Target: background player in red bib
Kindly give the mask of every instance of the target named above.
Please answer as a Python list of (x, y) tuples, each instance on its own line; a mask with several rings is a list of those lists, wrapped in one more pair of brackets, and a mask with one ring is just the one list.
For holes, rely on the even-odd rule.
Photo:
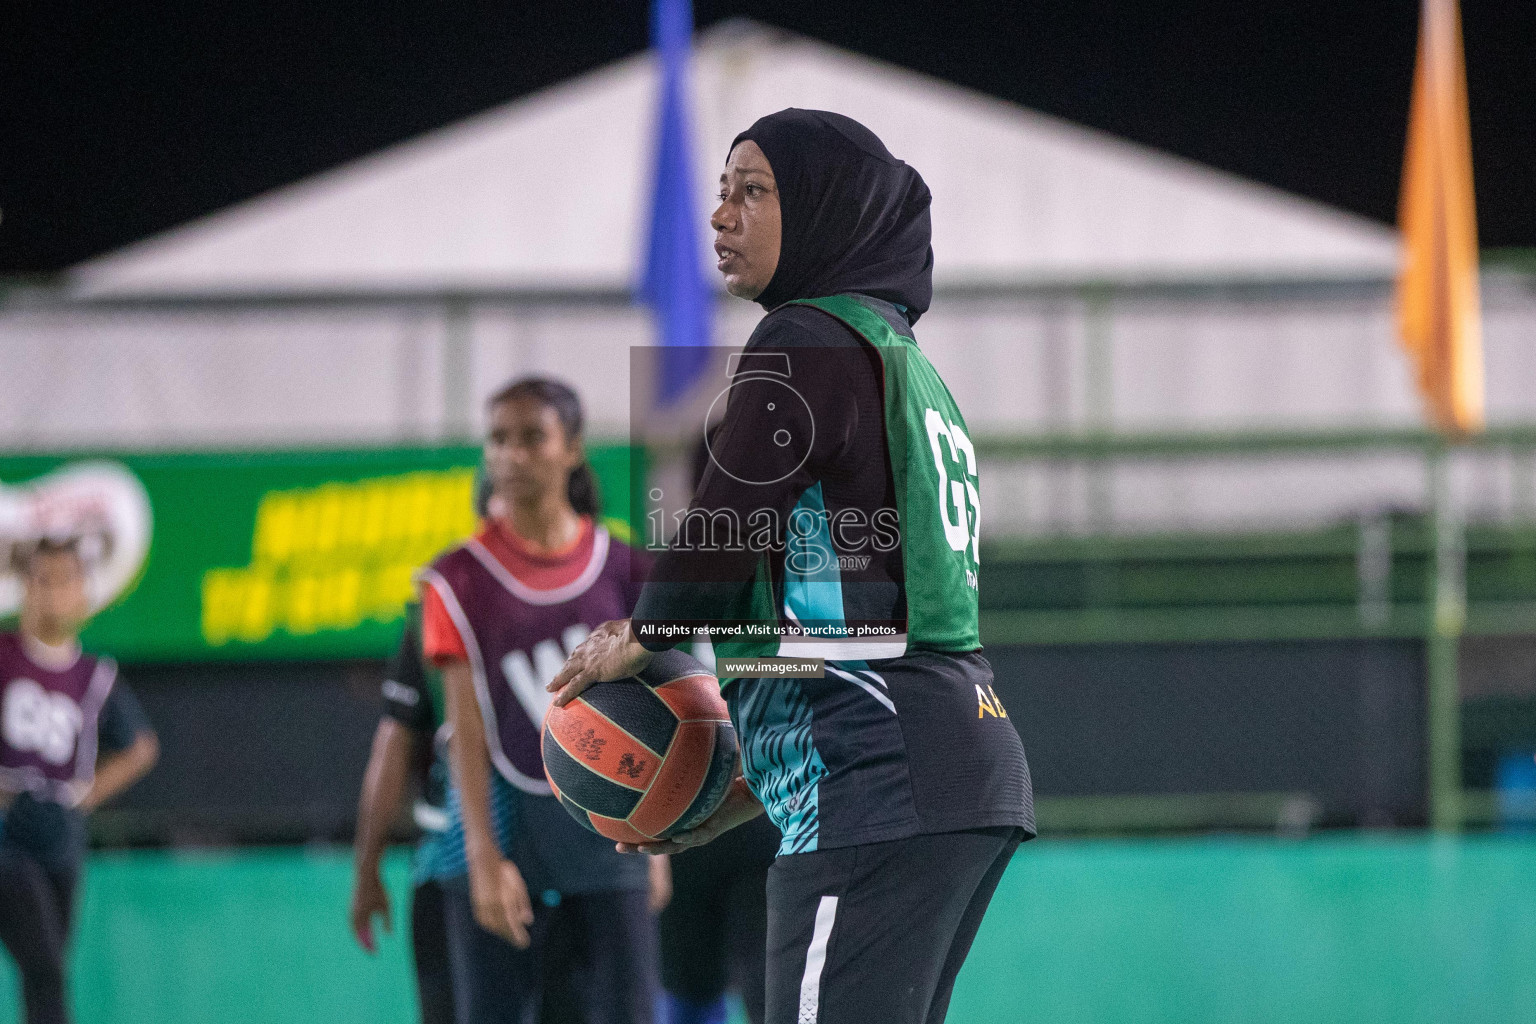
[(0, 936), (20, 971), (27, 1024), (50, 1024), (69, 1020), (65, 998), (64, 963), (76, 887), (86, 848), (85, 815), (141, 778), (158, 758), (158, 743), (134, 696), (117, 678), (116, 663), (82, 653), (77, 637), (88, 614), (85, 567), (73, 544), (42, 542), (28, 555), (23, 571), (25, 588), (17, 632), (0, 633)]
[(444, 884), (457, 1013), (460, 1024), (568, 1020), (623, 1023), (652, 1021), (656, 989), (656, 912), (666, 900), (665, 860), (625, 858), (610, 842), (579, 826), (555, 799), (543, 775), (540, 730), (550, 699), (545, 687), (595, 624), (631, 613), (644, 573), (637, 554), (599, 523), (596, 487), (581, 444), (582, 410), (573, 390), (555, 381), (526, 378), (491, 398), (484, 464), (493, 488), (491, 511), (477, 536), (441, 556), (423, 574), (423, 644), (426, 655), (443, 669), (456, 800), (467, 856), (468, 878)]

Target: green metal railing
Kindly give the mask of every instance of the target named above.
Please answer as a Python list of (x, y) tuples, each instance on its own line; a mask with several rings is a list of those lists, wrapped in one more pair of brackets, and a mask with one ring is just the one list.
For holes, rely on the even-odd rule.
[[(1195, 432), (1121, 435), (1105, 432), (1024, 437), (978, 436), (978, 455), (991, 462), (1065, 462), (1101, 466), (1115, 461), (1243, 460), (1305, 456), (1415, 455), (1423, 461), (1425, 486), (1422, 517), (1404, 526), (1386, 525), (1385, 594), (1365, 595), (1371, 581), (1358, 571), (1353, 595), (1340, 585), (1339, 562), (1364, 564), (1371, 521), (1320, 530), (1241, 536), (1090, 537), (1000, 540), (986, 546), (990, 578), (997, 578), (999, 563), (1040, 567), (1071, 561), (1082, 575), (1083, 600), (1070, 607), (983, 606), (983, 638), (988, 643), (1045, 643), (1321, 639), (1398, 637), (1422, 639), (1426, 655), (1430, 818), (1436, 831), (1456, 831), (1469, 819), (1461, 787), (1461, 728), (1457, 657), (1462, 636), (1536, 633), (1536, 558), (1530, 558), (1530, 587), (1488, 586), (1468, 603), (1468, 555), (1488, 561), (1488, 553), (1536, 553), (1536, 531), (1523, 527), (1466, 527), (1459, 521), (1450, 491), (1449, 464), (1456, 451), (1536, 453), (1536, 425), (1497, 426), (1472, 437), (1454, 440), (1428, 430), (1391, 428), (1321, 431)], [(1178, 601), (1177, 573), (1156, 574), (1181, 558), (1188, 564), (1218, 565), (1225, 549), (1229, 573), (1251, 573), (1267, 565), (1283, 576), (1296, 577), (1298, 562), (1333, 560), (1332, 578), (1319, 587), (1295, 586), (1292, 602), (1284, 600), (1285, 586), (1270, 586), (1267, 601), (1220, 600), (1223, 578), (1213, 579), (1217, 598), (1197, 607)], [(1154, 807), (1117, 811), (1098, 800), (1061, 804), (1064, 822), (1097, 813), (1129, 824), (1160, 816)], [(1272, 820), (1279, 794), (1247, 800), (1243, 816)], [(1126, 600), (1125, 578), (1158, 592), (1161, 600)], [(1489, 797), (1480, 795), (1472, 818), (1485, 818)], [(1096, 530), (1108, 521), (1107, 509), (1087, 517)], [(1529, 505), (1536, 516), (1536, 479), (1528, 479)], [(1208, 799), (1195, 814), (1209, 814)]]
[(1536, 449), (1536, 424), (1496, 425), (1478, 434), (1455, 440), (1426, 429), (1389, 427), (1327, 430), (1179, 431), (1135, 433), (1091, 432), (1027, 435), (979, 434), (973, 439), (980, 457), (1001, 460), (1110, 460), (1144, 458), (1171, 459), (1184, 458), (1363, 453), (1408, 453), (1431, 458), (1453, 449), (1488, 451), (1504, 449)]

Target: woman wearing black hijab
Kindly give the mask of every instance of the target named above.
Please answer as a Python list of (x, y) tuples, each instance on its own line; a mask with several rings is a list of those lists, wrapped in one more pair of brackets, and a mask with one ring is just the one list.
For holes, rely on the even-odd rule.
[[(931, 302), (930, 194), (919, 173), (891, 155), (869, 129), (839, 114), (791, 109), (761, 119), (732, 143), (712, 224), (727, 290), (768, 310), (737, 362), (724, 416), (691, 509), (711, 525), (735, 523), (729, 537), (681, 538), (659, 559), (631, 620), (605, 624), (575, 653), (550, 687), (564, 704), (592, 682), (628, 677), (669, 642), (662, 627), (710, 622), (724, 630), (715, 646), (720, 657), (824, 657), (822, 677), (721, 677), (741, 742), (744, 774), (709, 822), (644, 852), (672, 852), (707, 841), (766, 809), (784, 838), (769, 877), (767, 1024), (937, 1024), (944, 1019), (955, 980), (1000, 877), (1019, 841), (1035, 833), (1031, 789), (1022, 745), (994, 691), (977, 632), (979, 490), (975, 452), (956, 403), (914, 341), (911, 328)], [(759, 640), (749, 627), (764, 625), (779, 635)]]

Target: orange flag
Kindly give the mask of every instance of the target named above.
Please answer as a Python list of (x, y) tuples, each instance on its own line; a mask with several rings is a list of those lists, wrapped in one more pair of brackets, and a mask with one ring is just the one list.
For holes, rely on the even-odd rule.
[(1399, 210), (1404, 256), (1397, 284), (1399, 326), (1403, 343), (1415, 363), (1430, 419), (1443, 430), (1461, 434), (1479, 430), (1484, 424), (1484, 389), (1476, 231), (1466, 86), (1457, 0), (1422, 0), (1422, 13)]

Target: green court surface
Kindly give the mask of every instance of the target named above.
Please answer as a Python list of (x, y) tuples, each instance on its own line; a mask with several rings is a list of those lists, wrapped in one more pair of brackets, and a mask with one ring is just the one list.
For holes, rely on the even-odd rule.
[[(1416, 836), (1329, 838), (1292, 842), (1245, 838), (1119, 841), (1040, 841), (1023, 847), (1004, 881), (960, 980), (949, 1019), (957, 1024), (1012, 1021), (1193, 1024), (1243, 1022), (1466, 1022), (1536, 1020), (1536, 838), (1492, 837), (1442, 841)], [(346, 851), (260, 850), (225, 853), (100, 855), (89, 865), (74, 956), (73, 988), (79, 1024), (166, 1024), (411, 1022), (415, 1014), (404, 935), (388, 936), (377, 959), (357, 950), (344, 923), (350, 871)], [(15, 979), (8, 963), (0, 971), (0, 1022), (16, 1021)], [(406, 894), (405, 859), (397, 855), (388, 865), (397, 901)]]
[(1365, 837), (1288, 842), (1250, 839), (1035, 843), (1022, 848), (1005, 878), (958, 983), (950, 1022), (1092, 1022), (1096, 1024), (1276, 1024), (1536, 1021), (1536, 838), (1495, 837), (1452, 840)]

